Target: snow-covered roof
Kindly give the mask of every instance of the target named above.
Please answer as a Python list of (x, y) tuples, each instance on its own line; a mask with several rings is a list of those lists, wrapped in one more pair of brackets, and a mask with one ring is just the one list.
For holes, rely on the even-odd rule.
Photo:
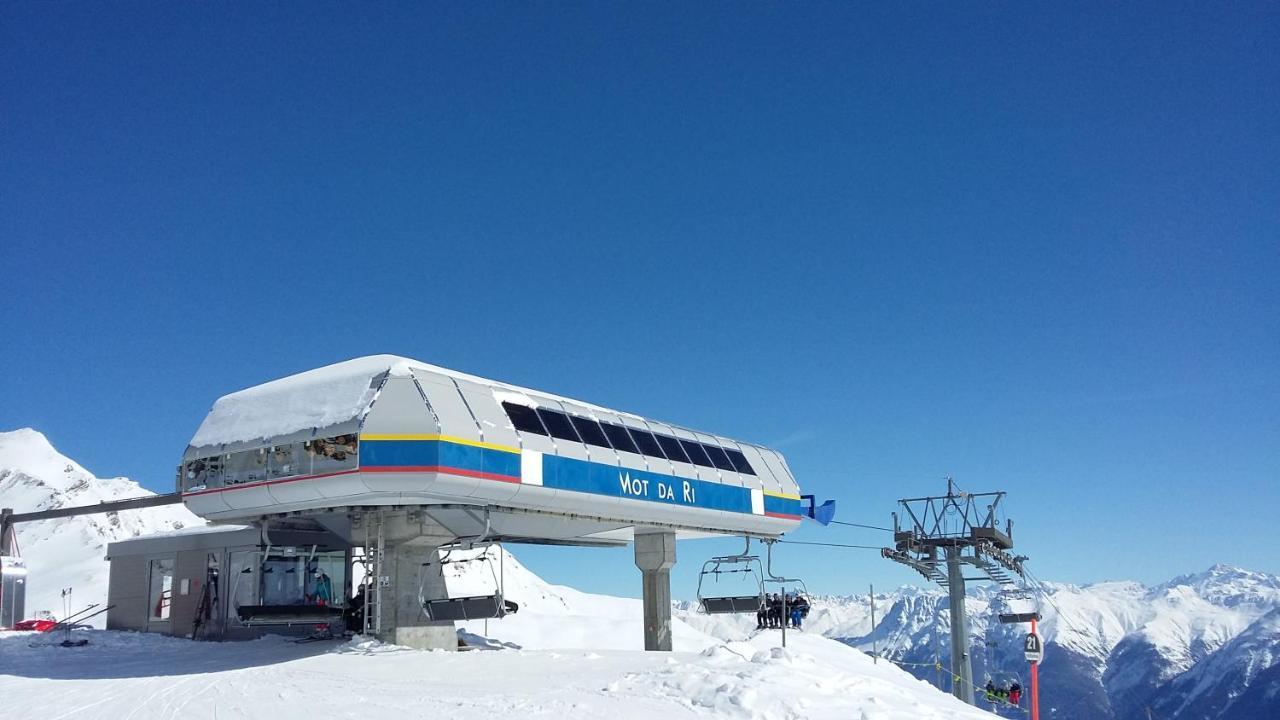
[(293, 375), (235, 392), (218, 399), (191, 440), (190, 447), (198, 448), (254, 441), (287, 435), (306, 430), (329, 428), (358, 419), (367, 410), (377, 391), (376, 379), (385, 374), (395, 377), (408, 377), (416, 369), (492, 387), (502, 399), (530, 406), (537, 404), (527, 394), (637, 419), (641, 416), (607, 408), (588, 402), (474, 376), (402, 356), (383, 354), (361, 357)]
[(373, 379), (386, 372), (407, 376), (410, 360), (392, 355), (374, 355), (350, 360), (289, 376), (226, 395), (217, 400), (189, 443), (193, 447), (207, 447), (289, 434), (305, 429), (330, 427), (356, 418), (368, 407), (376, 391)]

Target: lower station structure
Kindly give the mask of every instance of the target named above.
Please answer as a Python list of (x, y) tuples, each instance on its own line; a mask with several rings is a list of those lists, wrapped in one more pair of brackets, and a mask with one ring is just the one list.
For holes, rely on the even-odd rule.
[(387, 355), (354, 359), (233, 393), (218, 399), (190, 442), (179, 471), (178, 489), (191, 512), (229, 527), (114, 543), (108, 548), (112, 563), (109, 626), (221, 637), (245, 636), (265, 627), (309, 627), (358, 613), (364, 630), (390, 642), (421, 648), (456, 648), (455, 620), (502, 616), (514, 607), (498, 590), (491, 595), (449, 598), (441, 568), (457, 550), (504, 542), (609, 546), (633, 543), (643, 583), (646, 649), (671, 649), (669, 571), (678, 539), (728, 535), (773, 539), (799, 525), (800, 491), (782, 455), (768, 448)]

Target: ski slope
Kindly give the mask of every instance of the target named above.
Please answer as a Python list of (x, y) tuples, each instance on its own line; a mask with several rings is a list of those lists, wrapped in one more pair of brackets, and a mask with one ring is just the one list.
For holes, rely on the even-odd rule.
[(775, 647), (777, 635), (760, 636), (749, 642), (714, 643), (702, 652), (651, 653), (613, 650), (480, 650), (456, 653), (419, 651), (366, 641), (299, 644), (276, 636), (252, 642), (204, 643), (144, 634), (88, 630), (73, 633), (90, 641), (84, 648), (64, 648), (48, 644), (50, 638), (26, 633), (0, 633), (0, 694), (3, 717), (36, 720), (75, 718), (293, 719), (390, 717), (489, 720), (496, 718), (606, 718), (610, 720), (704, 718), (911, 720), (980, 719), (990, 715), (966, 706), (887, 664), (874, 665), (862, 652), (817, 636), (795, 635), (786, 650)]

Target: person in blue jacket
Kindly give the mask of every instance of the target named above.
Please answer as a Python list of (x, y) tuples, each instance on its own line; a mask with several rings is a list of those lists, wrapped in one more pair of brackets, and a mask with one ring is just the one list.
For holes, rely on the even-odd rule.
[(798, 593), (795, 593), (789, 603), (789, 607), (791, 626), (797, 629), (801, 629), (804, 619), (807, 615), (810, 607), (807, 599)]
[(312, 600), (316, 605), (325, 606), (329, 605), (332, 601), (333, 595), (332, 583), (328, 575), (322, 570), (317, 568), (314, 573), (314, 582), (312, 594), (311, 593)]

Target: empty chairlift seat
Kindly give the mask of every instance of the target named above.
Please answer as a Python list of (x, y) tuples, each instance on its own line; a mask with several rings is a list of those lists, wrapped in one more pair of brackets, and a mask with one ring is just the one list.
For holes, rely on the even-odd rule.
[(760, 609), (762, 602), (761, 596), (757, 595), (737, 596), (709, 597), (701, 599), (701, 607), (706, 614), (721, 614), (754, 613)]
[[(725, 614), (756, 613), (765, 603), (763, 567), (759, 558), (744, 551), (744, 554), (711, 558), (705, 563), (699, 575), (698, 594), (700, 609), (707, 614)], [(722, 576), (741, 579), (737, 587), (738, 593), (730, 595), (717, 594), (703, 582), (709, 578), (717, 584)]]
[(237, 616), (243, 626), (247, 627), (258, 626), (328, 625), (342, 620), (343, 611), (341, 607), (308, 605), (241, 605), (236, 608)]
[[(440, 561), (441, 565), (457, 565), (466, 567), (487, 566), (493, 581), (494, 593), (451, 598), (429, 599), (425, 598), (425, 576), (419, 580), (419, 600), (424, 611), (429, 620), (442, 622), (487, 619), (498, 619), (518, 611), (518, 604), (504, 598), (502, 576), (494, 567), (495, 563), (489, 548), (496, 548), (500, 566), (504, 557), (500, 545), (481, 542), (479, 546), (480, 552), (472, 556), (451, 558), (455, 549), (447, 551)], [(486, 515), (485, 536), (490, 532)], [(472, 551), (477, 549), (474, 545), (466, 550)]]
[(482, 619), (499, 619), (507, 615), (518, 611), (518, 604), (506, 600), (500, 595), (488, 595), (423, 601), (423, 610), (431, 621), (460, 621)]

